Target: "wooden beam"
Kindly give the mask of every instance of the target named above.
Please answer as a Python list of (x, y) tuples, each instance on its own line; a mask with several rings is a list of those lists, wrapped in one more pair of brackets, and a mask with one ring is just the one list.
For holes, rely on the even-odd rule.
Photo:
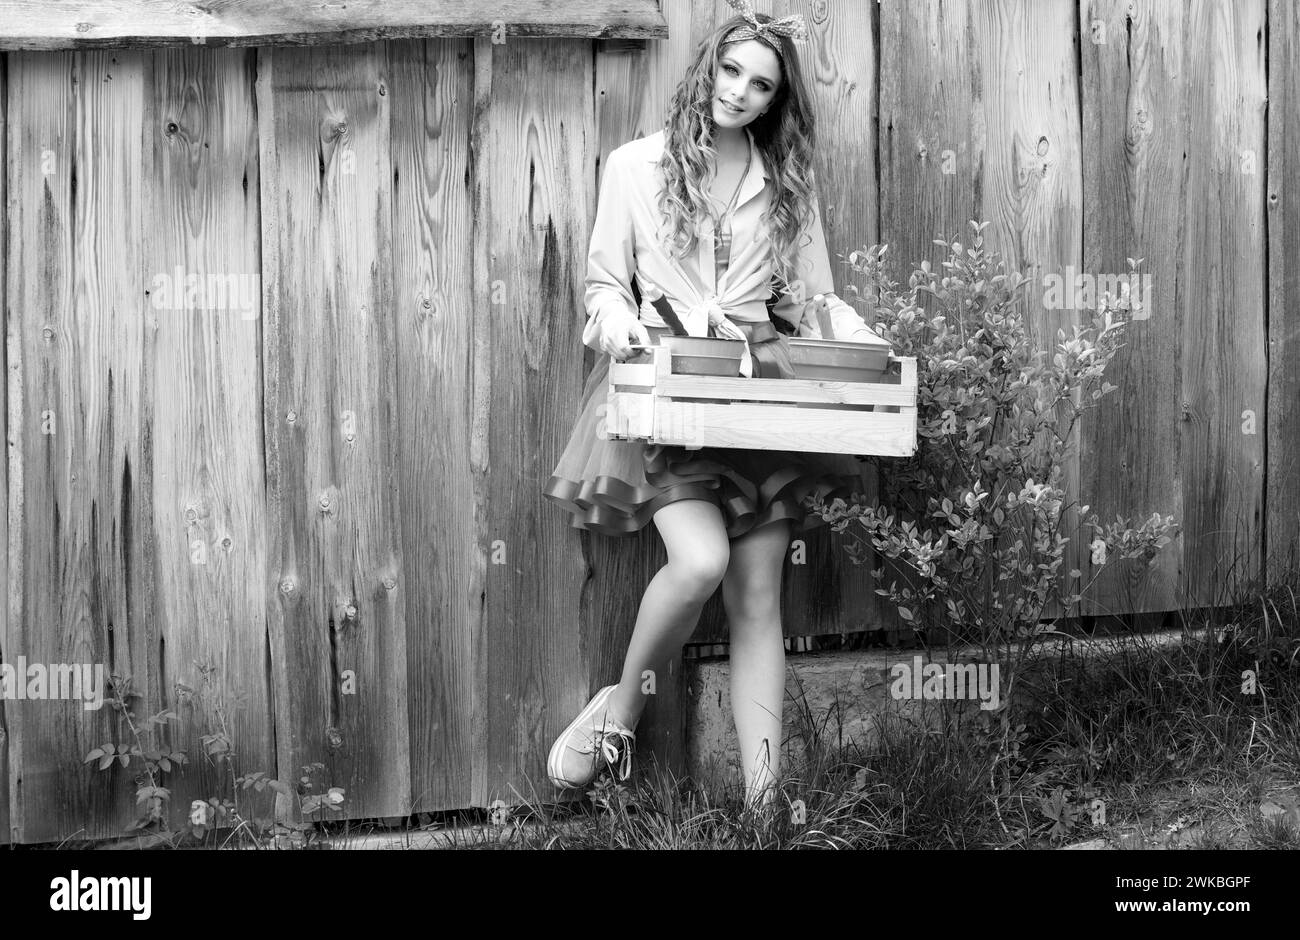
[(588, 37), (637, 39), (668, 38), (667, 24), (660, 9), (660, 0), (485, 0), (471, 5), (455, 0), (353, 0), (349, 2), (287, 3), (268, 1), (174, 3), (155, 0), (124, 0), (110, 4), (88, 0), (0, 0), (0, 50), (40, 50), (183, 45), (240, 46), (274, 44), (313, 45), (368, 42), (381, 39), (488, 36), (498, 43), (510, 38)]

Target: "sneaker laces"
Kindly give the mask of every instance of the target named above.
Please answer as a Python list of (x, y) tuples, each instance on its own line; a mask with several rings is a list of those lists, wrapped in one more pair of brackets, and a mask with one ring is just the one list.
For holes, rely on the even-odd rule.
[(599, 753), (614, 770), (618, 780), (626, 780), (630, 774), (635, 734), (611, 720), (606, 727), (593, 730), (593, 738), (580, 749), (584, 753)]

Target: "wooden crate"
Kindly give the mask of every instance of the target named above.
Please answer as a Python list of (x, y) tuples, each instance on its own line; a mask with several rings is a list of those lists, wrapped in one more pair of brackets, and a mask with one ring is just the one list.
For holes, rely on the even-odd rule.
[[(909, 456), (916, 451), (916, 358), (891, 356), (886, 375), (892, 382), (868, 383), (681, 375), (672, 374), (670, 350), (659, 345), (647, 348), (648, 362), (610, 362), (604, 429), (609, 438), (681, 445), (693, 450), (704, 446), (862, 455)], [(897, 413), (871, 410), (872, 406), (896, 406)]]

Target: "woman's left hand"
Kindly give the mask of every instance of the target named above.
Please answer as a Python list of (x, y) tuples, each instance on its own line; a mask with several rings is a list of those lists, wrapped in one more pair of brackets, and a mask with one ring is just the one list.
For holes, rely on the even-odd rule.
[(842, 337), (836, 332), (836, 338), (850, 342), (866, 344), (880, 341), (884, 338), (870, 328), (856, 311), (846, 302), (831, 292), (830, 294), (818, 295), (813, 300), (825, 303), (828, 315), (843, 317), (846, 310), (858, 324), (857, 328), (850, 331), (848, 337)]

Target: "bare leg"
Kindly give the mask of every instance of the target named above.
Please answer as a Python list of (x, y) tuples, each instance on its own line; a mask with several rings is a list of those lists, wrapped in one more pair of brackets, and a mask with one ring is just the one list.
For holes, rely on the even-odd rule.
[(743, 768), (746, 806), (771, 803), (775, 796), (774, 779), (779, 770), (782, 741), (782, 715), (785, 687), (785, 655), (780, 609), (784, 556), (790, 542), (792, 522), (781, 520), (753, 530), (731, 541), (730, 562), (723, 581), (723, 595), (730, 635), (730, 692)]
[(618, 687), (609, 700), (608, 713), (633, 729), (645, 708), (644, 672), (652, 669), (659, 678), (668, 660), (678, 653), (695, 628), (704, 603), (714, 594), (727, 568), (730, 551), (720, 507), (707, 500), (691, 499), (672, 502), (655, 513), (653, 520), (667, 548), (668, 561), (651, 580), (642, 599)]

